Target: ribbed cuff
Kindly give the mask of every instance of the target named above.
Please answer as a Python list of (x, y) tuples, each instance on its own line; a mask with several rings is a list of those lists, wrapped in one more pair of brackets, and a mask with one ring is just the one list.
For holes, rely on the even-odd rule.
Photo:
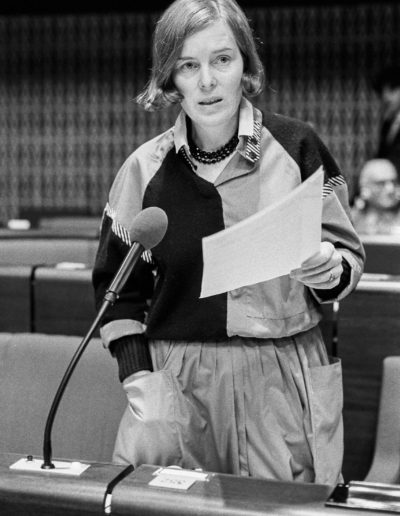
[(349, 285), (351, 277), (351, 268), (349, 264), (345, 258), (342, 258), (342, 263), (343, 271), (341, 275), (340, 281), (338, 285), (331, 289), (315, 289), (316, 294), (320, 300), (325, 301), (337, 298), (342, 291)]
[(141, 370), (148, 370), (153, 371), (152, 362), (148, 346), (147, 338), (142, 334), (135, 334), (122, 337), (111, 342), (109, 349), (111, 353), (117, 360), (119, 371), (119, 378), (121, 382), (130, 375)]

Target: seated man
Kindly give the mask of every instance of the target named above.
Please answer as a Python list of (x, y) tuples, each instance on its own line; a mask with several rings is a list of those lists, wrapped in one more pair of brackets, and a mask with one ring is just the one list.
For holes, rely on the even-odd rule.
[(373, 159), (366, 162), (361, 171), (359, 179), (359, 195), (355, 200), (352, 212), (353, 223), (358, 233), (372, 235), (377, 234), (398, 235), (400, 239), (400, 186), (395, 166), (389, 160), (383, 159)]

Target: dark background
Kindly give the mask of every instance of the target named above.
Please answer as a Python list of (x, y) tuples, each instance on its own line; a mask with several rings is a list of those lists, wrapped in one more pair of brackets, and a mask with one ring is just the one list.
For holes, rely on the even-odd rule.
[[(30, 2), (16, 1), (18, 2), (5, 2), (0, 5), (0, 15), (19, 14), (56, 14), (91, 13), (124, 12), (140, 12), (156, 11), (165, 9), (171, 2), (170, 0), (132, 0), (128, 2), (103, 2), (85, 1), (83, 2), (62, 0), (64, 1), (42, 2), (38, 5), (34, 5)], [(331, 7), (337, 5), (343, 5), (350, 6), (360, 4), (367, 4), (368, 2), (364, 0), (329, 0), (323, 2), (316, 0), (241, 0), (238, 2), (243, 8), (250, 7), (260, 7), (267, 8), (271, 7), (310, 6), (322, 6)], [(395, 0), (390, 0), (384, 3), (399, 3)]]
[[(176, 108), (148, 114), (133, 100), (146, 84), (151, 66), (150, 55), (152, 31), (159, 14), (170, 2), (158, 0), (115, 2), (58, 1), (35, 3), (17, 1), (0, 4), (0, 219), (0, 227), (13, 218), (24, 217), (26, 213), (61, 212), (100, 216), (104, 208), (112, 181), (127, 156), (144, 142), (170, 127), (176, 118)], [(279, 1), (240, 0), (239, 4), (245, 9), (260, 43), (260, 55), (266, 71), (267, 87), (255, 101), (257, 107), (297, 118), (310, 123), (328, 147), (348, 182), (350, 194), (354, 192), (358, 174), (365, 161), (373, 156), (376, 147), (380, 118), (379, 100), (372, 87), (371, 79), (380, 68), (398, 62), (400, 51), (400, 2), (381, 2), (283, 0)]]

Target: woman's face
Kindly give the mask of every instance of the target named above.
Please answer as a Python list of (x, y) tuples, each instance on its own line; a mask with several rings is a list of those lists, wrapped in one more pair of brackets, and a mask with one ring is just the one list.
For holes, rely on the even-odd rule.
[(235, 124), (242, 93), (243, 59), (231, 29), (224, 21), (220, 20), (210, 25), (186, 39), (176, 64), (173, 76), (174, 84), (183, 98), (181, 105), (194, 124), (203, 128), (221, 128), (228, 127), (233, 121)]

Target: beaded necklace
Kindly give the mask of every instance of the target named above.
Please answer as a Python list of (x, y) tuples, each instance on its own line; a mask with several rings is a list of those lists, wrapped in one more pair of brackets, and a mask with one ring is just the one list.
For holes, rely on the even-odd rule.
[(191, 137), (189, 135), (188, 140), (189, 148), (192, 156), (201, 163), (206, 164), (212, 164), (220, 162), (233, 153), (237, 146), (239, 140), (237, 134), (234, 134), (232, 138), (224, 145), (218, 149), (214, 151), (209, 152), (203, 150), (196, 146)]

